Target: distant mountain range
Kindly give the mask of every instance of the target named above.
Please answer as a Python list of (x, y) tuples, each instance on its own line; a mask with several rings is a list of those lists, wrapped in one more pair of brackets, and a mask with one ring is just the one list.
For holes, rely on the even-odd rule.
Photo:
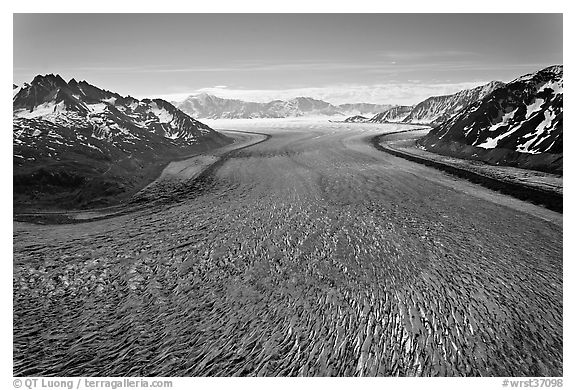
[(148, 179), (152, 172), (172, 158), (226, 144), (231, 140), (179, 110), (168, 102), (160, 99), (146, 99), (140, 100), (101, 89), (83, 81), (78, 82), (73, 79), (67, 82), (57, 75), (36, 76), (33, 81), (20, 87), (13, 86), (13, 152), (15, 204), (24, 203), (36, 203), (44, 199), (57, 198), (60, 206), (106, 205), (112, 196), (128, 193)]
[(234, 99), (226, 99), (203, 93), (198, 95), (193, 95), (180, 102), (173, 102), (176, 107), (191, 116), (198, 118), (220, 119), (227, 118), (243, 119), (260, 118), (281, 118), (311, 116), (326, 116), (367, 115), (386, 110), (393, 106), (388, 104), (378, 104), (362, 103), (334, 105), (324, 101), (307, 97), (299, 97), (285, 101), (280, 99), (264, 103), (250, 102)]
[[(524, 167), (562, 172), (563, 135), (563, 66), (557, 65), (518, 78), (506, 84), (502, 84), (482, 98), (468, 105), (446, 121), (436, 127), (424, 138), (419, 143), (428, 150), (459, 156), (480, 158), (495, 163), (516, 165)], [(528, 155), (539, 155), (532, 158)]]

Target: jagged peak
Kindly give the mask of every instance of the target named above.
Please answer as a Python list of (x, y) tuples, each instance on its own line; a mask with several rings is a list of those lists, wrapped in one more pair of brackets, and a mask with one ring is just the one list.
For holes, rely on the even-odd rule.
[(35, 76), (31, 84), (33, 85), (36, 84), (41, 84), (45, 82), (53, 83), (54, 84), (65, 85), (67, 84), (65, 80), (58, 74), (49, 73), (51, 74), (39, 75)]

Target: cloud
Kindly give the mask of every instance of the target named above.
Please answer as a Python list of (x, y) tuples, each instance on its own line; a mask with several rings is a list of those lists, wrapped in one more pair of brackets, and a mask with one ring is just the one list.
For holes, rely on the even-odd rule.
[[(541, 64), (484, 64), (473, 61), (452, 61), (448, 62), (440, 61), (414, 61), (404, 62), (406, 57), (401, 58), (391, 58), (386, 61), (364, 62), (321, 61), (319, 62), (305, 61), (286, 63), (239, 63), (226, 66), (195, 66), (175, 67), (153, 66), (130, 66), (126, 67), (96, 66), (76, 67), (72, 69), (62, 69), (72, 72), (115, 73), (169, 74), (220, 73), (280, 72), (329, 72), (333, 71), (364, 72), (370, 74), (396, 74), (436, 70), (449, 71), (453, 70), (458, 71), (466, 70), (470, 71), (511, 69), (516, 70), (542, 67)], [(16, 71), (21, 72), (26, 69), (17, 67)]]
[[(159, 73), (203, 73), (238, 72), (283, 71), (308, 71), (347, 70), (368, 70), (379, 69), (386, 66), (387, 62), (363, 63), (344, 61), (331, 61), (308, 61), (274, 62), (263, 61), (257, 62), (250, 62), (240, 61), (232, 62), (225, 66), (215, 65), (169, 66), (159, 65), (142, 65), (112, 66), (103, 64), (68, 67), (59, 67), (60, 71), (106, 73), (148, 73), (152, 74)], [(35, 67), (15, 67), (13, 71), (24, 73), (34, 72), (37, 68)]]
[(431, 96), (451, 94), (461, 90), (475, 87), (486, 83), (489, 81), (473, 81), (460, 83), (400, 83), (369, 85), (356, 85), (352, 84), (317, 87), (282, 89), (241, 89), (223, 88), (223, 86), (217, 86), (199, 89), (185, 93), (162, 95), (155, 95), (170, 101), (180, 101), (191, 95), (196, 95), (202, 93), (208, 93), (223, 98), (259, 102), (266, 102), (277, 99), (285, 100), (301, 96), (316, 98), (335, 104), (364, 102), (365, 103), (388, 104), (399, 104), (408, 105), (415, 104)]
[(471, 51), (449, 50), (444, 50), (416, 51), (412, 52), (408, 51), (392, 51), (389, 50), (385, 51), (378, 51), (375, 53), (377, 57), (387, 58), (391, 59), (407, 61), (419, 61), (427, 59), (439, 59), (437, 58), (446, 59), (451, 61), (457, 58), (466, 59), (479, 57), (481, 54)]

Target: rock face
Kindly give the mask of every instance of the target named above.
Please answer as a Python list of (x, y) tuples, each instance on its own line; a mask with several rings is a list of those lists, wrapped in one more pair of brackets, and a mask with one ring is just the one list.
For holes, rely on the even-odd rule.
[(100, 89), (84, 81), (78, 82), (73, 79), (67, 82), (57, 75), (36, 76), (33, 81), (16, 90), (13, 100), (13, 152), (15, 204), (34, 204), (41, 200), (58, 207), (71, 207), (109, 204), (112, 197), (129, 193), (147, 180), (159, 167), (172, 158), (204, 150), (231, 142), (228, 138), (190, 117), (166, 101), (159, 99), (146, 99), (140, 100)]
[(226, 99), (204, 93), (191, 96), (179, 103), (175, 103), (180, 110), (194, 117), (214, 119), (231, 118), (249, 119), (256, 118), (280, 118), (325, 115), (325, 116), (370, 114), (387, 109), (391, 106), (365, 103), (334, 105), (324, 101), (306, 97), (299, 97), (285, 101), (277, 100), (265, 103), (250, 102), (234, 99)]
[(559, 65), (546, 68), (534, 73), (525, 75), (499, 87), (432, 130), (419, 144), (432, 151), (456, 154), (466, 157), (490, 158), (495, 163), (509, 164), (538, 169), (562, 171), (563, 89), (563, 67)]
[(485, 85), (470, 89), (463, 90), (452, 95), (436, 96), (431, 97), (417, 104), (403, 121), (407, 123), (414, 123), (429, 124), (433, 125), (442, 123), (472, 103), (477, 101), (504, 84), (498, 81), (494, 81)]
[(377, 123), (403, 122), (413, 109), (413, 106), (397, 106), (385, 111), (377, 114), (368, 120), (366, 122)]
[(464, 108), (482, 98), (504, 84), (496, 80), (485, 85), (476, 88), (464, 90), (451, 95), (437, 96), (430, 97), (414, 106), (396, 106), (375, 115), (366, 122), (374, 123), (383, 123), (400, 122), (404, 123), (433, 125), (442, 123)]

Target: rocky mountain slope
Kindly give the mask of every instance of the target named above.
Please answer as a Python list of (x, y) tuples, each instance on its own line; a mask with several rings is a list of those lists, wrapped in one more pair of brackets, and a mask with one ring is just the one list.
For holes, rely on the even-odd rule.
[(356, 116), (349, 117), (344, 120), (343, 122), (346, 123), (362, 123), (366, 122), (369, 118), (360, 115), (356, 115)]
[(146, 182), (170, 159), (229, 143), (231, 140), (185, 114), (169, 103), (160, 99), (146, 99), (140, 100), (97, 88), (84, 81), (78, 82), (73, 79), (67, 82), (57, 75), (36, 76), (31, 83), (13, 89), (13, 142), (14, 196), (15, 206), (38, 204), (62, 207), (84, 207), (109, 204), (117, 197), (129, 194)]
[(433, 125), (443, 123), (456, 113), (487, 95), (497, 88), (501, 87), (504, 83), (497, 81), (492, 82), (475, 88), (462, 90), (454, 94), (441, 96), (433, 96), (419, 103), (412, 109), (410, 114), (402, 121), (408, 123), (429, 124)]
[(517, 165), (524, 167), (562, 172), (563, 90), (563, 66), (558, 65), (546, 68), (534, 73), (525, 75), (499, 87), (435, 128), (419, 143), (428, 150), (471, 158), (476, 157), (493, 163)]
[(413, 106), (395, 106), (378, 113), (365, 122), (378, 123), (383, 123), (398, 122), (414, 124), (421, 124), (434, 125), (442, 123), (464, 108), (482, 98), (494, 90), (504, 84), (496, 80), (485, 85), (470, 89), (463, 90), (451, 95), (437, 96), (433, 96)]
[(413, 106), (396, 106), (386, 111), (377, 114), (365, 122), (378, 123), (403, 122), (405, 118), (409, 115), (413, 108)]
[(264, 103), (250, 102), (234, 99), (226, 99), (203, 93), (198, 95), (193, 95), (181, 102), (174, 102), (178, 108), (191, 116), (198, 118), (220, 119), (241, 118), (245, 119), (256, 118), (279, 118), (323, 115), (327, 116), (372, 114), (390, 108), (390, 105), (383, 105), (364, 103), (334, 105), (324, 101), (307, 97), (299, 97), (285, 101), (280, 99)]

